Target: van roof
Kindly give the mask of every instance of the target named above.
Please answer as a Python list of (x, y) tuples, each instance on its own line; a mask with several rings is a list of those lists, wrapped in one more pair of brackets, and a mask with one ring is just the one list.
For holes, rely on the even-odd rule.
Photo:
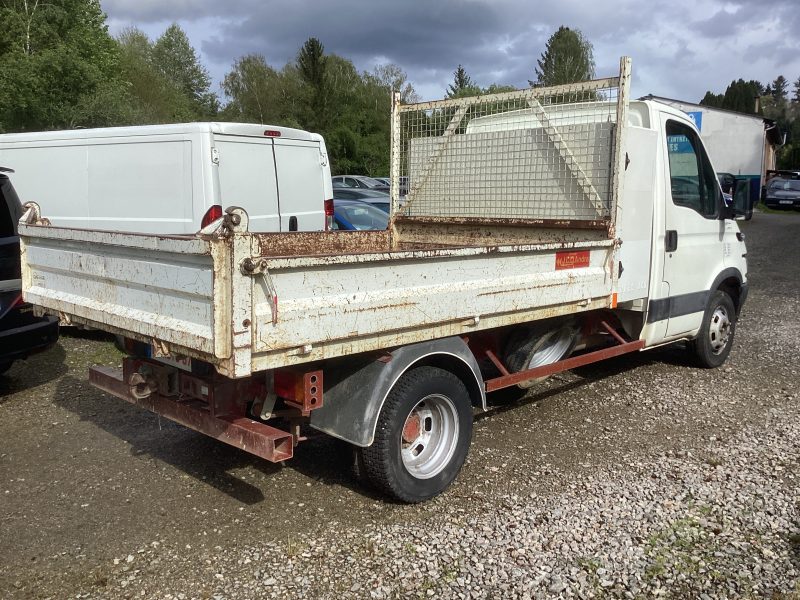
[(213, 133), (252, 137), (278, 137), (298, 140), (319, 141), (320, 135), (297, 129), (271, 125), (244, 123), (216, 122), (196, 122), (189, 123), (81, 129), (39, 132), (31, 132), (7, 134), (0, 135), (0, 142), (21, 142), (90, 139), (95, 138), (204, 133)]

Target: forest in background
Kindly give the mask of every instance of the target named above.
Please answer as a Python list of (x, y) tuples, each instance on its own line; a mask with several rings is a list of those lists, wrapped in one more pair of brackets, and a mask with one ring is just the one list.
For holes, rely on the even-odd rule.
[[(349, 59), (327, 52), (320, 40), (311, 37), (299, 48), (294, 59), (281, 67), (271, 66), (263, 55), (251, 54), (237, 58), (217, 89), (185, 32), (175, 23), (154, 40), (136, 28), (127, 29), (115, 38), (110, 35), (99, 0), (0, 0), (0, 133), (75, 128), (217, 120), (266, 123), (299, 128), (320, 133), (325, 137), (334, 173), (389, 174), (389, 113), (392, 90), (398, 90), (406, 103), (419, 99), (403, 68), (395, 64), (382, 64), (370, 71), (359, 71)], [(530, 85), (554, 85), (593, 78), (595, 66), (591, 43), (577, 30), (561, 26), (549, 39), (535, 67)], [(798, 80), (793, 98), (789, 99), (786, 80), (780, 77), (764, 89), (759, 82), (733, 82), (723, 95), (707, 94), (700, 103), (752, 113), (755, 109), (754, 95), (762, 96), (761, 111), (790, 132), (790, 139), (800, 139), (798, 112)], [(455, 97), (506, 91), (514, 87), (493, 83), (485, 87), (474, 82), (462, 65), (458, 65), (444, 96)], [(780, 157), (791, 162), (797, 152), (790, 143)]]

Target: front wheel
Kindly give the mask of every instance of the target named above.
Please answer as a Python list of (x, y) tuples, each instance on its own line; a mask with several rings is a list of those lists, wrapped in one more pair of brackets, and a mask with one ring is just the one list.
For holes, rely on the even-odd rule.
[(702, 367), (714, 368), (723, 364), (727, 358), (733, 345), (736, 322), (736, 312), (733, 302), (728, 294), (719, 290), (712, 293), (708, 304), (698, 336), (693, 340), (692, 345), (696, 359)]
[(456, 477), (466, 458), (472, 434), (472, 411), (470, 397), (465, 385), (454, 374), (440, 368), (424, 366), (413, 369), (400, 378), (389, 394), (379, 416), (373, 444), (361, 450), (364, 469), (370, 482), (381, 491), (401, 501), (411, 503), (424, 501), (444, 491)]

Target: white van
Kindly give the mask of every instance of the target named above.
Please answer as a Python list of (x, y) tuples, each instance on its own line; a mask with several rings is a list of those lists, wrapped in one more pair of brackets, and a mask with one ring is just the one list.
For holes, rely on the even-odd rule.
[(55, 226), (164, 234), (192, 234), (222, 215), (222, 206), (241, 206), (248, 211), (252, 230), (267, 232), (324, 230), (326, 201), (332, 199), (331, 174), (324, 140), (320, 135), (295, 129), (268, 125), (229, 123), (193, 123), (75, 130), (0, 135), (0, 163), (15, 170), (15, 185), (22, 202), (36, 201)]

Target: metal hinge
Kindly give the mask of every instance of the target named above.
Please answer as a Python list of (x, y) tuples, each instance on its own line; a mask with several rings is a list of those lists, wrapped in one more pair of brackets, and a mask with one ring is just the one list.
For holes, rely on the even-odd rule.
[(261, 274), (267, 291), (267, 299), (270, 305), (272, 317), (272, 325), (277, 324), (278, 316), (278, 295), (272, 279), (267, 269), (267, 260), (259, 258), (245, 258), (240, 265), (240, 270), (242, 274), (255, 277)]
[(219, 154), (219, 150), (215, 147), (214, 146), (211, 150), (211, 160), (213, 164), (218, 165), (219, 165), (220, 161)]

